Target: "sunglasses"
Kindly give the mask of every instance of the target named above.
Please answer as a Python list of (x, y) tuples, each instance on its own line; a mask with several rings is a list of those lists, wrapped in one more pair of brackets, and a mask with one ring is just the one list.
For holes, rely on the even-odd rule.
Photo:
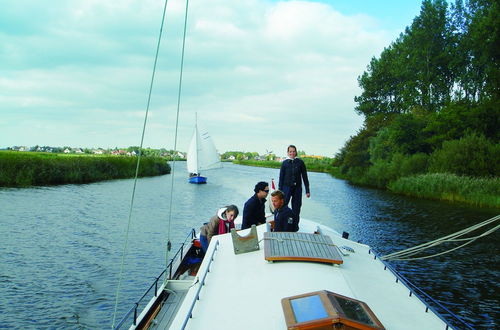
[(265, 190), (262, 190), (267, 193), (269, 192), (269, 189)]

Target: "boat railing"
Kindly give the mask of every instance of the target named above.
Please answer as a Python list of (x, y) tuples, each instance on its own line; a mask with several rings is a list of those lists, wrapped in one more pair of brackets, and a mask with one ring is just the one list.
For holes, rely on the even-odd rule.
[(121, 320), (113, 329), (120, 329), (123, 325), (130, 317), (133, 313), (133, 326), (137, 325), (137, 316), (139, 307), (143, 301), (151, 292), (154, 287), (154, 296), (157, 297), (158, 293), (158, 284), (161, 278), (165, 275), (168, 269), (168, 280), (172, 279), (172, 272), (174, 263), (177, 259), (181, 260), (184, 256), (184, 248), (187, 243), (192, 241), (196, 236), (196, 232), (194, 228), (190, 230), (190, 231), (184, 240), (175, 254), (170, 260), (166, 268), (157, 276), (155, 280), (142, 296), (135, 302), (133, 307), (125, 314)]
[(211, 265), (214, 259), (214, 255), (217, 250), (219, 245), (219, 241), (217, 240), (213, 249), (210, 256), (210, 259), (206, 268), (203, 274), (199, 283), (199, 285), (188, 312), (182, 325), (181, 329), (184, 330), (190, 318), (192, 318), (192, 312), (196, 303), (196, 301), (200, 299), (199, 298), (200, 292), (205, 283), (205, 280), (207, 275), (210, 270)]
[(426, 306), (425, 312), (428, 312), (429, 308), (433, 312), (439, 317), (447, 324), (445, 329), (447, 329), (451, 326), (449, 320), (445, 319), (442, 314), (449, 315), (456, 323), (461, 325), (460, 329), (474, 329), (473, 325), (468, 323), (441, 303), (429, 295), (415, 284), (410, 281), (400, 273), (396, 270), (387, 262), (381, 259), (378, 254), (372, 249), (369, 250), (369, 253), (374, 255), (374, 258), (378, 258), (384, 265), (384, 269), (389, 269), (396, 277), (396, 282), (400, 281), (410, 290), (409, 296), (414, 295), (420, 299)]

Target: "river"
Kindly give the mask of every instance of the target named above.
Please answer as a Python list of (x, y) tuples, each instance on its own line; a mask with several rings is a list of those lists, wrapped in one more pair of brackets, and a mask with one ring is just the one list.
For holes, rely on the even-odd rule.
[[(109, 328), (112, 322), (121, 262), (133, 185), (133, 180), (115, 180), (90, 184), (26, 188), (0, 188), (0, 322), (0, 328), (60, 328), (83, 329)], [(176, 245), (186, 236), (190, 228), (197, 228), (215, 214), (217, 208), (231, 203), (241, 207), (252, 194), (255, 182), (278, 177), (278, 170), (227, 164), (221, 169), (208, 172), (208, 185), (188, 185), (184, 161), (175, 165), (171, 217), (169, 210), (172, 175), (139, 179), (137, 183), (118, 305), (118, 320), (133, 305), (164, 267), (165, 246), (169, 236)], [(311, 185), (311, 199), (304, 198), (301, 217), (314, 219), (339, 231), (349, 231), (350, 238), (370, 245), (382, 255), (439, 238), (495, 216), (498, 210), (472, 208), (453, 204), (408, 198), (377, 190), (357, 187), (322, 173), (309, 173)], [(450, 254), (423, 261), (393, 262), (393, 266), (435, 298), (478, 328), (491, 329), (500, 327), (500, 316), (498, 295), (499, 269), (498, 243), (500, 236), (497, 232)]]

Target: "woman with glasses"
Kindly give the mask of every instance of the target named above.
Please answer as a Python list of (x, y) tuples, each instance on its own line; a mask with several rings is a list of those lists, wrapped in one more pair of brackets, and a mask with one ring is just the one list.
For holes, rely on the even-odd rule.
[(269, 186), (267, 182), (260, 181), (256, 184), (254, 190), (255, 194), (247, 200), (244, 206), (243, 212), (242, 229), (250, 228), (253, 224), (258, 225), (266, 223), (265, 210), (265, 206), (266, 198), (269, 192)]

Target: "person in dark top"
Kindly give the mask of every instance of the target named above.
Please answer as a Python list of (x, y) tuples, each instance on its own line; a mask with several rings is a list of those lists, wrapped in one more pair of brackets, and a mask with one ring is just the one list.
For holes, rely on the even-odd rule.
[(287, 206), (291, 199), (291, 208), (299, 220), (300, 216), (300, 212), (302, 201), (302, 180), (304, 184), (307, 198), (310, 198), (310, 193), (309, 184), (306, 167), (303, 161), (299, 158), (297, 158), (297, 150), (294, 145), (290, 145), (287, 150), (288, 154), (288, 158), (282, 162), (279, 179), (278, 187), (285, 195), (284, 202)]
[(247, 200), (244, 206), (243, 212), (242, 229), (250, 228), (253, 224), (257, 225), (266, 223), (265, 210), (265, 206), (266, 198), (268, 194), (269, 190), (269, 186), (267, 182), (260, 181), (256, 184), (254, 190), (255, 194)]
[(284, 194), (281, 190), (277, 190), (271, 193), (271, 201), (275, 209), (274, 214), (274, 232), (295, 232), (299, 230), (298, 223), (298, 218), (295, 214), (284, 202)]

